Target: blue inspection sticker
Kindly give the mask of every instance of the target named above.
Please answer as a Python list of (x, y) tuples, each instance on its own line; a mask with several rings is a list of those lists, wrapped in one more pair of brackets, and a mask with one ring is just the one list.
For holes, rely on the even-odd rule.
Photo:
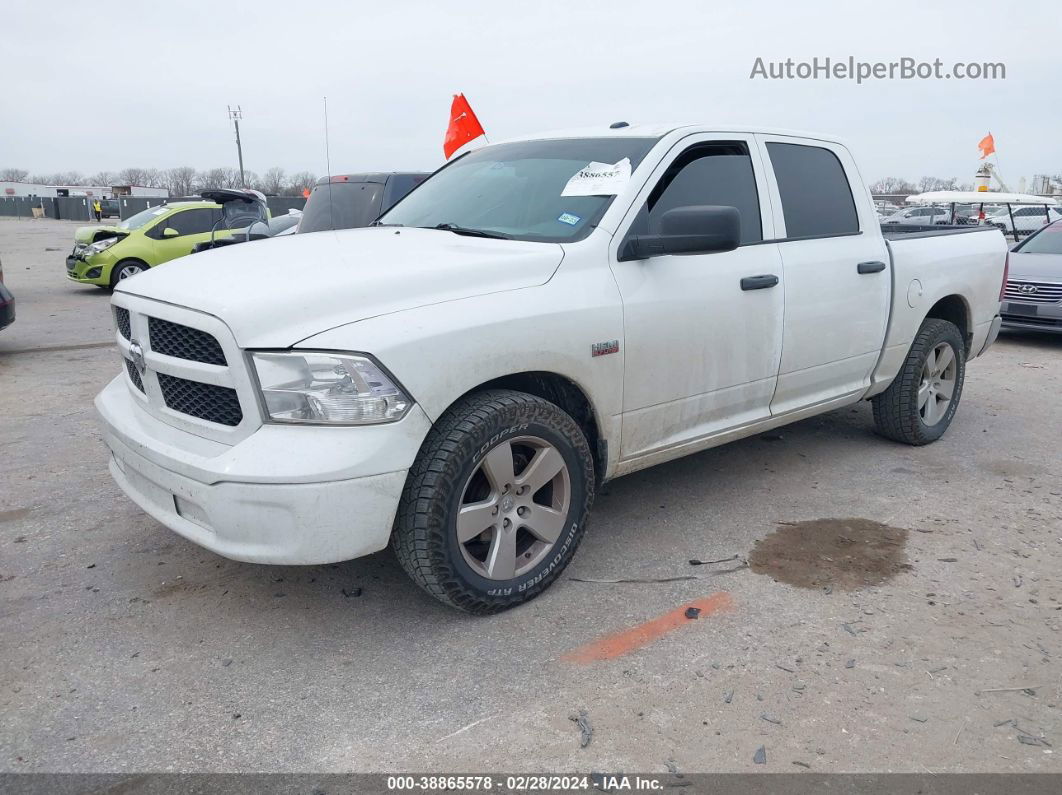
[(575, 226), (582, 220), (580, 216), (567, 212), (563, 212), (557, 219), (557, 221), (571, 226)]

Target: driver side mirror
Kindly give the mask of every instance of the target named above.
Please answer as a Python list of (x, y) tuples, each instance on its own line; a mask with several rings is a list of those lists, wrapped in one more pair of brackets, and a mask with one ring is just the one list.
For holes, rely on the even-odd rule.
[(180, 233), (175, 229), (171, 227), (168, 227), (163, 230), (162, 235), (163, 239), (178, 237)]
[(619, 261), (635, 260), (668, 254), (693, 254), (732, 251), (740, 245), (740, 212), (733, 206), (699, 205), (674, 208), (664, 213), (652, 227), (650, 234), (630, 236), (619, 253)]

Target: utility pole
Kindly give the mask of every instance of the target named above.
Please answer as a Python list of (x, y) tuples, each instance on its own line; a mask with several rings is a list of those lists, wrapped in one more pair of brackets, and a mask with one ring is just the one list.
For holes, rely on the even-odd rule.
[(239, 105), (235, 110), (228, 106), (228, 112), (230, 119), (234, 122), (240, 174), (240, 181), (241, 187), (246, 188), (246, 184), (244, 174), (244, 168), (239, 127), (239, 122), (242, 118), (242, 110)]

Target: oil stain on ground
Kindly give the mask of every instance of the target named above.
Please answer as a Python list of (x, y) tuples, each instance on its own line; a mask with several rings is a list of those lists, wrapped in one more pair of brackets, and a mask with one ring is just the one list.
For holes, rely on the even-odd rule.
[(843, 590), (852, 590), (881, 584), (903, 571), (910, 569), (905, 550), (908, 531), (870, 520), (857, 518), (832, 518), (780, 524), (779, 529), (756, 543), (748, 559), (751, 571), (770, 576), (777, 581), (804, 588), (821, 588), (830, 586)]

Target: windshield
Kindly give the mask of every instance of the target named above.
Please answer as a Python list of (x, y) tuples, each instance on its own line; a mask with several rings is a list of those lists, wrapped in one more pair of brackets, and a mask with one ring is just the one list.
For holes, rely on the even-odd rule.
[(264, 221), (268, 218), (266, 206), (259, 202), (238, 200), (224, 202), (221, 206), (222, 220), (222, 228), (233, 228), (237, 226), (247, 226), (258, 220)]
[(165, 205), (157, 207), (149, 208), (134, 215), (117, 224), (117, 227), (126, 230), (136, 230), (146, 225), (171, 209)]
[(1045, 227), (1036, 234), (1026, 240), (1022, 245), (1018, 246), (1015, 250), (1023, 254), (1049, 254), (1062, 255), (1062, 222), (1057, 222)]
[(382, 183), (366, 182), (334, 181), (316, 185), (306, 202), (298, 233), (365, 227), (374, 221), (380, 213), (384, 187)]
[[(427, 228), (450, 227), (460, 231), (479, 231), (514, 239), (545, 242), (568, 242), (584, 238), (593, 229), (625, 181), (656, 142), (655, 138), (603, 138), (530, 141), (489, 146), (464, 156), (441, 169), (380, 218), (380, 223)], [(607, 172), (607, 167), (629, 159), (629, 171), (624, 165), (616, 170), (620, 176), (594, 186), (591, 174), (581, 181), (576, 177), (595, 163), (594, 172)], [(598, 195), (584, 195), (597, 188), (603, 191)]]

